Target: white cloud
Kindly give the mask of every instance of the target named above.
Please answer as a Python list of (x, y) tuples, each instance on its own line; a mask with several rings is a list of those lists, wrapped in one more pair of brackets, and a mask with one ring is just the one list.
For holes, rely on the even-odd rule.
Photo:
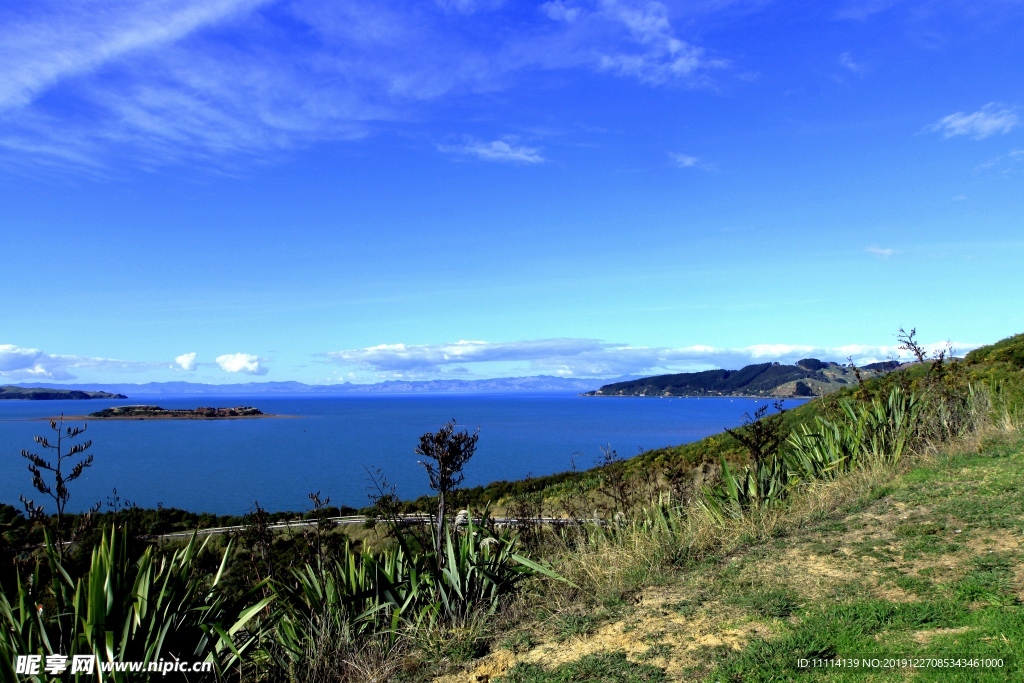
[(9, 372), (33, 367), (43, 354), (40, 350), (23, 348), (8, 344), (0, 345), (0, 372)]
[[(582, 45), (576, 56), (581, 62), (589, 62), (599, 70), (637, 79), (652, 86), (674, 82), (699, 83), (701, 72), (723, 68), (729, 64), (724, 60), (708, 58), (703, 48), (688, 43), (677, 37), (671, 23), (667, 5), (655, 0), (598, 0), (590, 2), (549, 2), (542, 6), (542, 11), (553, 20), (562, 22), (572, 27), (572, 35), (580, 37)], [(607, 40), (607, 36), (624, 30), (629, 40)]]
[(945, 139), (957, 136), (967, 136), (976, 140), (981, 140), (997, 134), (1007, 134), (1022, 123), (1015, 109), (999, 103), (992, 102), (984, 106), (981, 110), (971, 113), (957, 112), (944, 117), (934, 124), (928, 126), (925, 130), (929, 132), (937, 132), (942, 134)]
[(884, 248), (876, 246), (870, 246), (865, 248), (865, 251), (881, 259), (887, 259), (899, 253), (899, 251), (891, 248)]
[[(753, 363), (774, 361), (791, 362), (807, 356), (844, 363), (849, 356), (859, 363), (867, 363), (899, 356), (902, 352), (894, 345), (849, 345), (826, 347), (809, 345), (761, 344), (738, 348), (723, 348), (701, 345), (682, 347), (646, 347), (612, 343), (591, 339), (558, 338), (510, 342), (461, 341), (447, 344), (425, 345), (388, 344), (323, 354), (332, 362), (343, 365), (366, 368), (389, 376), (422, 377), (439, 374), (452, 367), (469, 368), (494, 376), (494, 367), (501, 366), (500, 374), (551, 374), (582, 377), (598, 377), (690, 371), (718, 367), (734, 369)], [(960, 354), (977, 345), (955, 344)], [(926, 346), (932, 350), (944, 349), (945, 341)], [(478, 364), (494, 364), (489, 368)]]
[(1, 344), (0, 349), (0, 378), (19, 381), (58, 380), (68, 380), (77, 378), (72, 371), (82, 369), (96, 369), (117, 372), (141, 372), (167, 366), (166, 364), (140, 361), (127, 361), (104, 358), (49, 354), (37, 349), (19, 347), (11, 344)]
[(574, 22), (580, 15), (582, 10), (578, 7), (571, 7), (561, 0), (555, 0), (543, 3), (540, 8), (543, 13), (551, 19), (557, 21)]
[(697, 166), (700, 160), (698, 157), (693, 156), (682, 153), (674, 153), (670, 152), (669, 155), (674, 165), (680, 168), (691, 168)]
[(268, 370), (265, 366), (261, 365), (261, 361), (256, 355), (241, 353), (219, 355), (215, 360), (222, 370), (229, 373), (239, 373), (255, 375), (263, 375), (267, 374)]
[(194, 352), (184, 354), (180, 355), (175, 358), (175, 362), (178, 366), (187, 371), (194, 371), (197, 366), (196, 360), (197, 354)]
[(509, 162), (529, 164), (537, 164), (545, 161), (539, 149), (515, 144), (507, 140), (495, 140), (487, 143), (474, 141), (461, 145), (440, 145), (439, 150), (446, 153), (459, 154), (473, 156), (486, 161)]

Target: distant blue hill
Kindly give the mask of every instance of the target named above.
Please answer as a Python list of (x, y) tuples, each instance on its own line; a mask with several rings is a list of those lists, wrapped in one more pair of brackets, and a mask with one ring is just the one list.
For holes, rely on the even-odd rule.
[[(446, 380), (408, 381), (393, 380), (374, 384), (353, 384), (315, 385), (291, 381), (226, 384), (210, 384), (187, 382), (154, 382), (138, 384), (19, 383), (19, 387), (57, 387), (82, 391), (101, 391), (123, 394), (131, 398), (149, 396), (293, 396), (301, 395), (322, 396), (360, 394), (405, 393), (491, 393), (514, 392), (584, 392), (594, 390), (609, 382), (609, 379), (568, 378), (549, 376), (534, 376), (475, 380), (450, 379)], [(633, 379), (632, 377), (622, 377), (618, 381)]]

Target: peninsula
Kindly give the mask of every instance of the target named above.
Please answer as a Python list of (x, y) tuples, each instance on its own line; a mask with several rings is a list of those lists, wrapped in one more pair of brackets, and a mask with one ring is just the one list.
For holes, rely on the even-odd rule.
[(195, 409), (165, 409), (159, 406), (147, 405), (132, 405), (107, 408), (90, 414), (88, 418), (105, 419), (221, 419), (267, 417), (272, 417), (253, 407), (243, 406), (225, 408), (199, 407)]
[(662, 375), (605, 385), (582, 395), (591, 396), (705, 397), (714, 396), (798, 397), (820, 396), (832, 393), (857, 382), (857, 372), (863, 380), (886, 374), (902, 366), (898, 361), (884, 361), (857, 368), (811, 358), (798, 360), (796, 365), (786, 365), (775, 362), (749, 365), (739, 370), (710, 370), (699, 372)]
[(74, 400), (97, 399), (124, 399), (128, 397), (123, 394), (100, 391), (88, 391), (41, 387), (25, 387), (8, 385), (0, 387), (0, 400)]

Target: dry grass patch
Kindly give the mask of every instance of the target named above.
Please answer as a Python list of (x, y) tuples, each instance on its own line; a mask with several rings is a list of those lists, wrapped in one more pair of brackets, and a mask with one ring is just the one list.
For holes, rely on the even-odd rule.
[(915, 642), (921, 644), (927, 644), (936, 637), (964, 633), (972, 629), (967, 626), (953, 628), (944, 628), (921, 630), (914, 632), (912, 637)]
[(495, 678), (520, 663), (540, 665), (546, 669), (577, 661), (589, 655), (611, 652), (624, 652), (629, 661), (650, 664), (662, 669), (670, 680), (688, 680), (693, 673), (708, 668), (708, 651), (713, 650), (738, 651), (754, 637), (770, 637), (776, 630), (772, 624), (751, 619), (749, 611), (715, 600), (701, 603), (695, 611), (680, 610), (678, 606), (693, 599), (693, 592), (676, 588), (643, 590), (636, 604), (618, 618), (601, 625), (591, 633), (583, 634), (564, 640), (550, 636), (526, 652), (517, 654), (507, 649), (499, 649), (476, 662), (471, 670), (436, 679), (436, 683), (478, 683)]

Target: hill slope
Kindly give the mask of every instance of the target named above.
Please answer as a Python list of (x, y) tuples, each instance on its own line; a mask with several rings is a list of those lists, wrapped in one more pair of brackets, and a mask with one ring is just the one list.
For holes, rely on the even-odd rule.
[[(587, 392), (587, 396), (745, 396), (800, 397), (819, 396), (835, 392), (856, 382), (854, 370), (850, 367), (810, 358), (801, 360), (795, 365), (783, 365), (777, 362), (749, 365), (739, 370), (718, 369), (699, 372), (662, 375), (605, 385), (595, 391)], [(899, 367), (899, 363), (890, 361), (872, 364), (860, 369), (862, 377), (866, 379), (885, 374)]]
[(42, 387), (25, 387), (9, 386), (0, 386), (0, 400), (63, 400), (110, 399), (126, 399), (126, 395), (97, 391), (87, 391)]
[[(813, 504), (758, 543), (739, 543), (724, 554), (662, 575), (627, 600), (583, 612), (543, 614), (507, 632), (488, 656), (441, 680), (445, 683), (468, 683), (488, 677), (496, 683), (558, 683), (588, 680), (616, 683), (685, 681), (853, 681), (857, 680), (988, 681), (1020, 680), (1024, 648), (1024, 536), (1024, 492), (1015, 484), (1024, 474), (1024, 441), (1018, 432), (987, 441), (980, 449), (946, 453), (895, 477), (866, 474), (829, 492), (840, 505), (827, 514)], [(978, 659), (971, 664), (884, 667), (874, 663), (852, 670), (801, 668), (801, 660)]]
[(1024, 334), (1019, 334), (1002, 340), (994, 344), (981, 347), (967, 354), (965, 360), (970, 364), (997, 363), (1005, 363), (1017, 369), (1024, 369)]

